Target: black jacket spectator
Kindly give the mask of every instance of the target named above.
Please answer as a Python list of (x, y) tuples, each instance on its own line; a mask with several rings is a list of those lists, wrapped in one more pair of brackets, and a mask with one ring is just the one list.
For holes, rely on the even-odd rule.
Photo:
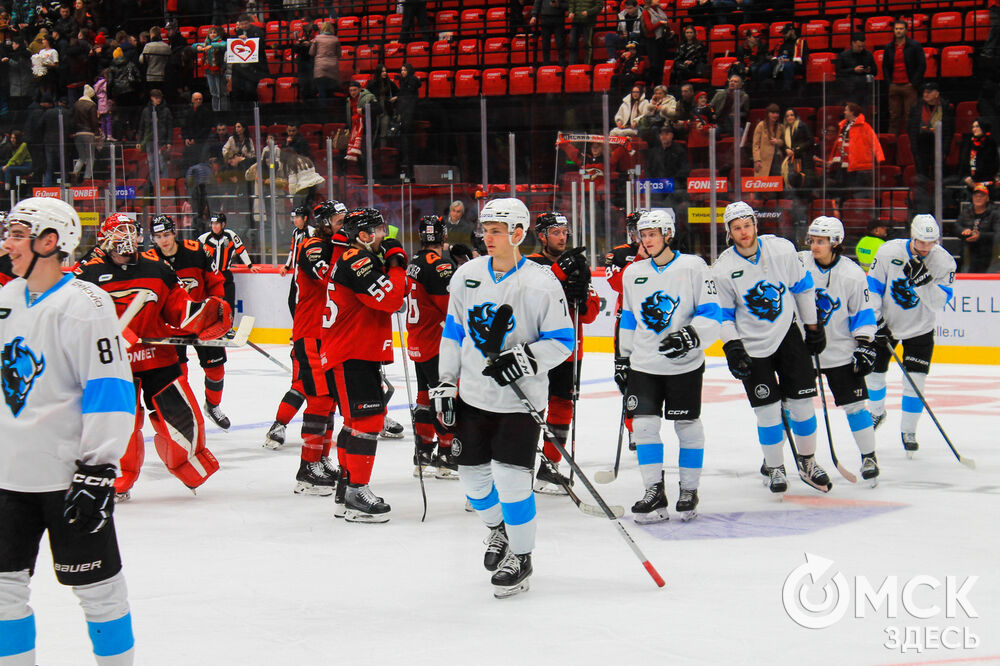
[(956, 228), (959, 235), (963, 239), (971, 234), (978, 232), (978, 238), (974, 241), (965, 240), (969, 250), (969, 272), (976, 273), (986, 272), (995, 257), (993, 252), (995, 235), (1000, 228), (1000, 208), (995, 204), (987, 202), (985, 212), (977, 213), (973, 206), (966, 207), (959, 216), (956, 222)]
[(678, 143), (673, 142), (673, 130), (667, 126), (658, 133), (658, 140), (651, 145), (647, 153), (647, 173), (650, 178), (675, 178), (675, 190), (685, 189), (687, 177), (690, 171), (686, 148)]
[[(172, 113), (166, 104), (162, 103), (156, 106), (157, 118), (157, 130), (158, 144), (160, 148), (170, 145), (172, 141), (174, 121)], [(154, 105), (152, 101), (143, 108), (140, 121), (138, 137), (138, 143), (142, 144), (147, 153), (152, 150), (153, 138), (152, 110)]]
[[(919, 89), (922, 84), (926, 70), (926, 58), (922, 46), (912, 38), (906, 38), (903, 52), (904, 60), (909, 81), (914, 87)], [(895, 63), (895, 45), (892, 41), (883, 47), (883, 59), (882, 66), (883, 76), (886, 81), (892, 81), (892, 76)]]
[(984, 132), (979, 138), (971, 134), (964, 137), (959, 160), (959, 176), (963, 181), (967, 178), (976, 183), (992, 182), (996, 180), (1000, 169), (1000, 158), (998, 158), (998, 147), (990, 132), (990, 124), (984, 119), (980, 117), (977, 121)]
[(934, 144), (934, 136), (933, 127), (935, 122), (941, 120), (942, 160), (947, 156), (953, 139), (955, 120), (954, 107), (937, 91), (937, 104), (932, 106), (927, 100), (929, 94), (933, 95), (937, 88), (935, 84), (927, 83), (923, 98), (917, 101), (910, 110), (907, 127), (907, 131), (917, 173), (929, 177), (933, 176)]

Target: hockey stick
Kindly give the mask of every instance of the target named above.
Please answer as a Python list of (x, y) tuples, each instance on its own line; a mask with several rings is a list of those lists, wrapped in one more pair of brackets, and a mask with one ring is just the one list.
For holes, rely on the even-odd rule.
[[(581, 481), (609, 520), (613, 521), (620, 534), (643, 565), (658, 587), (665, 587), (665, 581), (641, 550), (619, 519), (623, 512), (619, 514), (612, 509), (594, 487), (567, 450), (553, 438), (554, 445), (560, 453), (575, 470)], [(543, 431), (549, 431), (544, 419), (534, 407), (516, 381), (509, 384), (524, 407)], [(504, 304), (499, 307), (491, 325), (490, 332), (492, 337), (496, 331), (501, 336), (505, 334), (507, 329), (507, 323), (512, 315), (512, 309), (510, 305)], [(491, 351), (488, 355), (490, 363), (499, 355)]]
[(891, 354), (914, 391), (915, 392), (945, 440), (952, 452), (960, 463), (971, 469), (975, 469), (976, 465), (974, 460), (970, 458), (962, 456), (954, 446), (935, 415), (920, 389), (917, 387), (911, 376), (891, 345), (887, 340), (886, 344), (889, 348)]
[[(119, 326), (120, 330), (124, 335), (131, 321), (139, 312), (151, 295), (149, 291), (143, 290), (138, 292), (119, 318)], [(134, 336), (125, 335), (126, 340)]]
[[(400, 337), (400, 345), (402, 356), (402, 361), (412, 427), (414, 434), (414, 450), (418, 453), (416, 463), (423, 504), (423, 510), (421, 522), (425, 521), (427, 510), (427, 502), (423, 474), (423, 467), (420, 463), (419, 452), (417, 443), (419, 439), (417, 436), (414, 403), (410, 384), (407, 351), (404, 339), (405, 330), (400, 312), (396, 311), (395, 315)], [(392, 388), (383, 371), (382, 376), (387, 385)], [(386, 403), (394, 390), (386, 395)]]
[(615, 462), (612, 470), (600, 470), (595, 472), (594, 479), (597, 483), (606, 484), (613, 482), (617, 477), (620, 468), (620, 464), (624, 432), (625, 428), (625, 412), (624, 395), (623, 397), (622, 412), (618, 434), (618, 439)]
[(247, 345), (249, 336), (253, 329), (255, 321), (254, 316), (244, 315), (241, 319), (234, 336), (230, 339), (223, 338), (208, 340), (201, 340), (194, 336), (173, 336), (162, 338), (142, 338), (137, 340), (143, 344), (158, 345), (185, 345), (209, 347), (242, 347)]
[(833, 442), (825, 393), (822, 370), (820, 359), (817, 353), (814, 358), (825, 424), (827, 436), (831, 457), (834, 464), (841, 476), (851, 483), (857, 483), (857, 477), (847, 469), (841, 465), (836, 454)]
[(253, 342), (248, 341), (247, 345), (264, 356), (264, 357), (290, 374), (293, 374), (293, 370), (287, 366), (265, 350)]
[[(575, 448), (576, 440), (577, 406), (580, 385), (579, 366), (576, 358), (577, 352), (579, 330), (579, 304), (574, 311), (573, 321), (574, 333), (574, 351), (571, 355), (572, 371), (572, 411), (570, 447), (571, 453), (575, 458), (576, 452)], [(570, 468), (569, 483), (572, 484), (573, 480), (574, 469)]]

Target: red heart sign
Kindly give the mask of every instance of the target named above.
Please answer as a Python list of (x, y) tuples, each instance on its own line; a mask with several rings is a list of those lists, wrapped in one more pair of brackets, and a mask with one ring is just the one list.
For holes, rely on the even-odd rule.
[(244, 62), (248, 62), (255, 52), (257, 47), (256, 42), (250, 39), (245, 40), (241, 39), (232, 40), (231, 51), (235, 56)]

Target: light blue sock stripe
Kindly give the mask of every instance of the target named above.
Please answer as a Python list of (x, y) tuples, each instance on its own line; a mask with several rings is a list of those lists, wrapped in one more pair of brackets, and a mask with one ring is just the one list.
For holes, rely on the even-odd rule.
[(637, 444), (636, 449), (637, 459), (638, 465), (663, 464), (663, 454), (664, 448), (662, 443), (658, 443)]
[(494, 484), (489, 494), (486, 497), (478, 499), (466, 496), (474, 510), (483, 511), (491, 508), (495, 506), (499, 503), (499, 495)]
[(869, 410), (865, 409), (858, 412), (847, 414), (847, 419), (852, 432), (857, 432), (873, 426), (873, 422), (871, 414)]
[(505, 523), (509, 526), (516, 526), (525, 524), (533, 520), (536, 514), (536, 509), (534, 492), (525, 499), (518, 502), (510, 503), (501, 502), (501, 507)]
[(23, 654), (31, 651), (35, 648), (36, 630), (34, 616), (30, 615), (24, 618), (16, 620), (0, 621), (0, 658)]
[(759, 442), (764, 446), (780, 444), (783, 442), (784, 434), (784, 429), (782, 424), (770, 426), (757, 426)]
[(919, 397), (903, 395), (901, 404), (903, 412), (920, 414), (923, 410), (923, 404)]
[(679, 451), (678, 461), (679, 467), (697, 469), (701, 469), (703, 465), (704, 448), (680, 448)]
[(887, 389), (885, 387), (878, 389), (868, 389), (869, 397), (869, 401), (881, 401), (885, 400)]
[(130, 613), (119, 619), (101, 623), (88, 622), (88, 630), (95, 654), (100, 657), (119, 655), (133, 648), (134, 642)]
[(790, 427), (793, 433), (797, 436), (803, 437), (811, 435), (815, 433), (817, 429), (817, 420), (815, 415), (804, 421), (800, 421), (790, 420)]

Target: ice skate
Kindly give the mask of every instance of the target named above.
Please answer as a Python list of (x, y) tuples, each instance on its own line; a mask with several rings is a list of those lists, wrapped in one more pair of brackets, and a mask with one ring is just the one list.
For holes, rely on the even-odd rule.
[(329, 496), (333, 494), (336, 486), (336, 479), (328, 476), (322, 462), (307, 462), (302, 460), (296, 476), (297, 483), (293, 493), (320, 496)]
[(344, 518), (346, 513), (346, 507), (345, 503), (346, 491), (348, 485), (348, 478), (346, 472), (342, 471), (335, 490), (334, 499), (335, 504), (334, 509), (334, 518)]
[(873, 453), (862, 455), (861, 475), (862, 479), (868, 481), (872, 488), (878, 485), (878, 479), (880, 471), (874, 451)]
[(686, 489), (681, 486), (679, 497), (675, 507), (676, 510), (680, 515), (682, 521), (686, 522), (697, 516), (696, 508), (699, 502), (698, 493), (697, 489)]
[(382, 430), (379, 435), (379, 438), (386, 439), (402, 439), (404, 429), (402, 425), (387, 416), (384, 418), (384, 425)]
[(553, 462), (543, 458), (540, 462), (539, 468), (535, 478), (534, 489), (535, 492), (558, 495), (563, 495), (567, 494), (566, 487), (572, 485), (572, 482), (558, 471), (558, 463)]
[(285, 432), (286, 428), (285, 424), (275, 421), (270, 427), (266, 435), (262, 447), (273, 450), (279, 449), (285, 442)]
[(349, 485), (345, 495), (345, 521), (355, 523), (384, 523), (389, 521), (391, 508), (382, 498), (376, 496), (366, 484), (361, 486)]
[(215, 424), (222, 430), (226, 431), (230, 428), (231, 424), (230, 420), (221, 409), (220, 405), (213, 405), (207, 402), (204, 405), (204, 411)]
[(915, 433), (901, 433), (902, 442), (907, 458), (912, 459), (919, 448), (919, 445), (916, 439)]
[(767, 471), (767, 479), (764, 480), (764, 485), (768, 487), (771, 492), (776, 494), (787, 492), (787, 479), (784, 465), (776, 467), (764, 467)]
[(459, 478), (458, 473), (458, 466), (454, 457), (452, 456), (450, 448), (443, 449), (439, 447), (437, 452), (432, 459), (432, 464), (436, 469), (435, 478), (442, 479), (456, 480)]
[(531, 557), (530, 553), (521, 555), (508, 552), (508, 554), (492, 577), (491, 582), (494, 586), (494, 596), (498, 599), (507, 598), (529, 590), (529, 580), (532, 570)]
[(320, 458), (324, 469), (324, 474), (336, 482), (341, 477), (341, 469), (335, 460), (328, 456), (324, 456)]
[(424, 475), (430, 474), (429, 467), (433, 466), (433, 444), (428, 447), (420, 445), (415, 452), (413, 458), (414, 469), (413, 474), (414, 479), (421, 477), (421, 470)]
[(832, 484), (826, 472), (816, 463), (814, 455), (801, 455), (797, 457), (796, 462), (800, 478), (807, 484), (816, 489), (824, 493), (829, 492), (832, 488)]
[(505, 524), (501, 522), (497, 527), (490, 528), (490, 533), (484, 541), (487, 547), (484, 556), (484, 566), (486, 570), (491, 572), (496, 571), (508, 553), (508, 538), (505, 529)]
[(668, 507), (668, 501), (664, 490), (664, 486), (661, 474), (661, 480), (651, 486), (647, 487), (644, 495), (641, 499), (634, 503), (631, 509), (635, 521), (640, 524), (647, 524), (669, 520)]
[(131, 500), (131, 494), (129, 489), (125, 491), (116, 493), (114, 500), (115, 504), (119, 504), (127, 502)]
[(872, 412), (873, 428), (875, 431), (883, 424), (885, 420), (887, 415), (885, 411), (877, 414)]

